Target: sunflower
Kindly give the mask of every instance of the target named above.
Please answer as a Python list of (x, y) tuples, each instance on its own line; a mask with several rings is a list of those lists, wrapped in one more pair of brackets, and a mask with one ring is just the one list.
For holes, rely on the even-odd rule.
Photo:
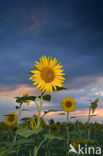
[(49, 57), (43, 56), (40, 58), (40, 62), (35, 61), (36, 64), (33, 65), (36, 66), (32, 68), (35, 69), (30, 72), (33, 73), (33, 76), (30, 77), (30, 81), (31, 79), (34, 83), (32, 84), (37, 86), (38, 89), (39, 87), (42, 92), (47, 91), (45, 92), (50, 92), (52, 93), (54, 88), (55, 91), (57, 86), (60, 87), (62, 87), (62, 83), (64, 82), (65, 78), (62, 76), (66, 74), (63, 73), (64, 70), (62, 68), (63, 66), (59, 64), (56, 58), (52, 59), (52, 56), (51, 58)]
[(73, 98), (67, 96), (67, 97), (62, 100), (61, 104), (64, 110), (64, 111), (68, 112), (72, 112), (70, 111), (75, 110), (76, 104), (76, 103)]
[[(31, 100), (25, 100), (23, 101), (29, 105), (30, 101)], [(23, 97), (29, 97), (28, 93), (24, 93), (26, 94), (23, 94)]]
[(80, 144), (85, 144), (83, 145), (88, 144), (88, 140), (84, 139), (78, 139), (73, 142), (73, 146), (76, 147)]
[(9, 114), (5, 116), (5, 124), (7, 124), (9, 126), (16, 124), (17, 120), (17, 114), (13, 112), (10, 112)]
[(30, 120), (30, 123), (29, 123), (32, 130), (36, 128), (36, 126), (33, 120)]
[(50, 131), (51, 133), (55, 132), (59, 132), (60, 130), (60, 124), (56, 123), (52, 124), (49, 125)]

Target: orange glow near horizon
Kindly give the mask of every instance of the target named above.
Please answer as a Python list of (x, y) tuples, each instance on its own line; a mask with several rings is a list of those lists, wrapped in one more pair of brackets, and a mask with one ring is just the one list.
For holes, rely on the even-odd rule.
[[(76, 117), (80, 116), (78, 117), (87, 116), (88, 116), (89, 109), (85, 108), (87, 109), (79, 109), (75, 111), (70, 113), (71, 118), (73, 116), (78, 116)], [(94, 114), (98, 117), (103, 117), (103, 108), (97, 108)], [(46, 115), (48, 117), (52, 116), (59, 115), (59, 113), (63, 113), (65, 111), (59, 111), (57, 112), (51, 112)], [(42, 112), (42, 114), (43, 114), (43, 113)]]
[[(14, 97), (18, 96), (22, 96), (24, 93), (28, 93), (30, 95), (36, 95), (36, 96), (40, 95), (40, 94), (39, 90), (34, 87), (28, 85), (22, 84), (23, 85), (18, 85), (17, 87), (13, 89), (5, 88), (1, 89), (0, 94), (1, 101), (3, 100), (1, 99), (6, 99), (8, 102), (9, 98), (11, 101), (9, 103), (10, 105), (15, 107), (16, 103)], [(86, 108), (84, 109), (78, 109), (73, 112), (70, 113), (70, 117), (75, 116), (76, 116), (78, 120), (78, 118), (82, 119), (82, 117), (86, 117), (87, 118), (89, 110), (90, 109)], [(47, 119), (53, 118), (54, 119), (56, 118), (61, 119), (63, 118), (64, 120), (65, 116), (66, 115), (60, 115), (58, 114), (65, 112), (63, 111), (60, 111), (56, 112), (51, 112), (47, 114), (46, 114), (44, 118)], [(34, 103), (32, 101), (29, 106), (25, 106), (29, 109), (30, 109), (30, 112), (25, 112), (24, 111), (23, 116), (32, 116), (33, 114), (37, 114), (36, 108)], [(103, 117), (103, 108), (97, 108), (95, 112), (96, 117), (94, 118), (102, 119)], [(52, 102), (50, 103), (45, 102), (44, 101), (43, 106), (48, 106), (48, 110), (50, 105), (51, 106), (52, 106)], [(44, 114), (43, 110), (41, 113), (41, 116), (45, 115)]]
[(0, 96), (2, 96), (9, 97), (7, 96), (11, 97), (16, 96), (21, 96), (26, 93), (28, 93), (32, 95), (32, 94), (39, 95), (40, 94), (39, 90), (34, 87), (28, 86), (30, 85), (23, 84), (21, 85), (19, 85), (15, 88), (11, 90), (7, 89), (9, 88), (4, 88), (5, 91), (0, 91)]

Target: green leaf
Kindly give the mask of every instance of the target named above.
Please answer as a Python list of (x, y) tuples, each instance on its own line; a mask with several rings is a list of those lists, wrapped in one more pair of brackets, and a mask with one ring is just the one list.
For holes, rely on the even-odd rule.
[(51, 99), (51, 95), (44, 95), (43, 98), (43, 100), (48, 101), (52, 100)]
[(42, 128), (36, 128), (33, 130), (25, 129), (21, 129), (17, 130), (17, 134), (23, 137), (28, 137), (34, 134), (37, 134), (41, 132), (42, 130)]
[(27, 109), (26, 109), (22, 109), (22, 111), (31, 111)]
[(32, 119), (33, 118), (30, 117), (26, 118), (22, 118), (21, 121), (28, 121)]
[(35, 101), (36, 97), (37, 96), (29, 96), (27, 97), (21, 97), (21, 98), (23, 101), (24, 102), (27, 100)]
[(88, 143), (94, 144), (99, 143), (97, 139), (94, 140), (92, 139), (87, 140), (90, 142)]
[[(51, 99), (51, 95), (44, 95), (43, 98), (43, 100), (48, 101), (52, 100)], [(37, 96), (40, 98), (41, 100), (41, 96)]]
[(94, 113), (97, 107), (99, 100), (98, 98), (93, 102), (91, 104), (92, 113)]
[(78, 118), (76, 116), (72, 116), (69, 118)]
[(16, 102), (21, 104), (22, 102), (23, 104), (23, 101), (20, 97), (16, 97)]
[(29, 138), (31, 139), (27, 138), (28, 139), (24, 138), (23, 139), (17, 140), (15, 143), (16, 147), (17, 145), (30, 144), (34, 143), (34, 138)]
[[(15, 150), (21, 147), (23, 144), (29, 144), (29, 145), (31, 144), (32, 146), (35, 141), (33, 137), (32, 138), (21, 138), (14, 143), (14, 142), (11, 142), (12, 141), (8, 142), (5, 145), (7, 147), (8, 151), (7, 150), (8, 154), (15, 153)], [(4, 152), (4, 151), (3, 151)], [(1, 154), (1, 153), (0, 153)], [(0, 156), (1, 156), (1, 155)]]
[(70, 133), (71, 135), (79, 137), (79, 133), (75, 130), (76, 131), (71, 131)]
[(90, 115), (91, 117), (96, 116), (96, 114), (92, 114), (94, 115)]
[(8, 151), (8, 154), (13, 154), (17, 152), (17, 150), (12, 150)]
[(64, 87), (60, 87), (56, 86), (56, 90), (53, 88), (53, 91), (57, 91), (65, 90), (68, 89)]
[(34, 100), (38, 97), (34, 96), (29, 96), (27, 100), (36, 101)]
[(6, 147), (1, 147), (0, 150), (0, 156), (5, 156), (3, 155), (7, 154), (8, 150)]
[(52, 110), (44, 111), (44, 113), (45, 115), (50, 112), (54, 112), (61, 111), (63, 110), (54, 110), (50, 109)]
[(64, 138), (56, 136), (52, 134), (46, 134), (43, 136), (47, 139), (54, 140), (52, 139), (64, 140), (66, 140)]
[(16, 97), (16, 102), (18, 103), (22, 103), (26, 101), (27, 100), (36, 101), (34, 100), (38, 97), (34, 96), (28, 96), (26, 97)]
[(16, 109), (19, 109), (21, 107), (17, 106), (16, 105)]
[(12, 142), (7, 142), (6, 145), (8, 149), (12, 149), (14, 145)]

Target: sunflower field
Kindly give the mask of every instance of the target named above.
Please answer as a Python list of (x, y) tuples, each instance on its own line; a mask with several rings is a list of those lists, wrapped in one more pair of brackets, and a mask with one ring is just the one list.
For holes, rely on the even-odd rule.
[[(30, 78), (35, 86), (40, 90), (41, 95), (37, 97), (38, 96), (30, 96), (27, 92), (20, 97), (16, 97), (16, 112), (18, 113), (13, 112), (9, 112), (8, 114), (4, 116), (4, 121), (0, 123), (0, 156), (63, 156), (88, 155), (92, 156), (93, 155), (97, 155), (102, 156), (103, 144), (103, 125), (97, 122), (91, 123), (91, 119), (98, 105), (99, 100), (98, 98), (91, 102), (88, 113), (88, 119), (86, 123), (82, 123), (82, 122), (78, 120), (72, 123), (70, 119), (76, 117), (70, 117), (70, 113), (76, 109), (76, 102), (74, 98), (69, 96), (63, 98), (60, 102), (61, 110), (51, 110), (43, 111), (43, 115), (41, 115), (42, 108), (43, 106), (43, 102), (46, 101), (50, 102), (53, 92), (64, 90), (63, 84), (65, 80), (65, 75), (62, 64), (58, 63), (57, 58), (42, 56), (38, 63), (36, 60), (32, 71), (29, 72), (33, 75)], [(21, 114), (24, 110), (22, 106), (25, 102), (28, 106), (31, 101), (35, 104), (38, 112), (31, 117), (26, 117), (21, 118)], [(59, 115), (66, 115), (65, 122), (56, 122), (52, 119), (48, 120), (48, 124), (44, 119), (45, 115), (51, 112), (65, 111)], [(38, 104), (37, 99), (39, 99), (39, 103)], [(79, 153), (78, 151), (79, 148)]]

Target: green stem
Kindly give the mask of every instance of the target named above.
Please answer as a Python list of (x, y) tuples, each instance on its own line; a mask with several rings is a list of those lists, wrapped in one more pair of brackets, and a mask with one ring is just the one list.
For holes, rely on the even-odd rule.
[[(36, 127), (39, 128), (40, 126), (40, 116), (43, 102), (43, 93), (41, 93), (41, 99), (39, 108), (37, 103), (36, 103), (38, 114), (37, 124)], [(34, 156), (37, 156), (38, 151), (40, 147), (44, 141), (44, 139), (38, 147), (36, 145), (34, 148)]]
[(37, 156), (37, 146), (35, 146), (34, 151), (34, 156)]
[(37, 149), (37, 153), (43, 143), (48, 139), (46, 137), (39, 145)]
[[(17, 128), (19, 123), (21, 112), (21, 110), (22, 102), (19, 107), (19, 110), (17, 122)], [(17, 134), (16, 132), (14, 139), (14, 144), (16, 142)]]
[(33, 120), (35, 124), (36, 128), (37, 126), (37, 124), (35, 120), (35, 116), (33, 116)]
[(91, 107), (89, 107), (89, 111), (88, 118), (88, 124), (89, 124), (91, 117), (90, 113), (91, 115)]
[(41, 100), (40, 105), (38, 109), (38, 115), (37, 128), (41, 127), (40, 126), (40, 115), (42, 107), (43, 101), (43, 93), (41, 93)]
[(9, 126), (9, 130), (8, 141), (10, 141), (11, 129)]
[[(49, 147), (50, 141), (48, 139), (47, 142), (46, 148), (47, 148), (46, 152), (46, 156), (50, 156), (50, 152)], [(51, 130), (49, 128), (49, 134), (51, 134)]]
[(69, 113), (67, 111), (67, 156), (68, 156), (69, 144)]
[(88, 141), (90, 137), (90, 129), (89, 125), (90, 125), (91, 113), (91, 109), (92, 109), (90, 105), (89, 109), (88, 120)]
[(29, 152), (29, 156), (32, 156), (30, 150)]
[(37, 156), (37, 154), (41, 146), (47, 139), (46, 137), (39, 145), (38, 147), (36, 146), (35, 145), (34, 152), (34, 156)]
[(49, 154), (49, 142), (47, 142), (46, 148), (47, 148), (46, 152), (46, 156), (50, 155)]

